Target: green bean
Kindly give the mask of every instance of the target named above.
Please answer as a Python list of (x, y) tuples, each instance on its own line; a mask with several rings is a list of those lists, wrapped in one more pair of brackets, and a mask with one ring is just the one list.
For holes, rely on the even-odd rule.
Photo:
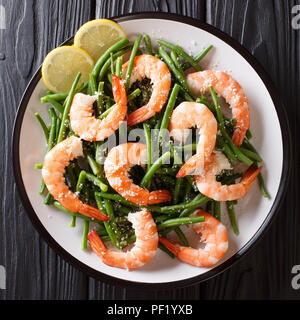
[(138, 35), (134, 43), (129, 60), (126, 72), (125, 81), (125, 86), (128, 91), (131, 75), (132, 71), (135, 58), (135, 57), (137, 53), (138, 48), (139, 50), (140, 43), (142, 39), (142, 35)]
[[(118, 245), (116, 235), (112, 227), (109, 222), (104, 221), (103, 224), (109, 237), (113, 244), (116, 248), (120, 248)], [(107, 212), (108, 210), (105, 209), (107, 208), (106, 205), (108, 203), (105, 203), (105, 208), (103, 204), (102, 205), (102, 200), (95, 192), (95, 199), (98, 207), (102, 212), (107, 214), (107, 215), (111, 214), (111, 211)]]
[(164, 46), (170, 49), (170, 50), (174, 50), (177, 54), (181, 56), (194, 67), (197, 71), (201, 71), (201, 69), (197, 62), (195, 62), (193, 58), (186, 53), (182, 48), (177, 45), (175, 45), (166, 41), (162, 40), (157, 40), (157, 41), (159, 44)]
[(122, 78), (122, 68), (123, 60), (122, 56), (121, 56), (117, 58), (116, 61), (116, 70), (115, 72), (117, 77)]
[(197, 144), (188, 144), (190, 145), (176, 146), (175, 145), (175, 150), (182, 151), (196, 151), (197, 149)]
[(110, 84), (112, 85), (112, 73), (108, 72), (107, 74), (107, 78)]
[(232, 201), (227, 201), (226, 203), (229, 217), (231, 222), (232, 227), (235, 234), (239, 234), (238, 226), (237, 225), (235, 213), (234, 206), (234, 202)]
[(210, 86), (210, 90), (214, 104), (220, 131), (221, 131), (222, 135), (228, 143), (229, 147), (231, 148), (233, 152), (240, 161), (243, 162), (249, 166), (253, 165), (253, 161), (248, 158), (233, 142), (229, 135), (227, 133), (225, 129), (224, 123), (224, 119), (221, 111), (219, 102), (216, 94), (213, 88), (211, 87)]
[(236, 155), (233, 152), (229, 146), (227, 142), (226, 143), (221, 135), (217, 135), (217, 144), (221, 146), (223, 152), (224, 152), (228, 159), (233, 160), (231, 161), (236, 161), (237, 159)]
[(183, 75), (177, 69), (169, 56), (165, 50), (161, 47), (158, 48), (160, 54), (162, 58), (169, 68), (173, 73), (176, 78), (185, 91), (192, 97), (193, 97), (193, 95)]
[(169, 97), (168, 101), (162, 120), (159, 133), (158, 140), (161, 145), (164, 139), (165, 133), (169, 125), (171, 115), (175, 105), (176, 101), (180, 88), (181, 87), (177, 84), (175, 84), (173, 88)]
[(104, 94), (104, 82), (102, 81), (100, 81), (98, 87), (98, 92), (97, 103), (97, 107), (98, 117), (100, 117), (100, 116), (104, 110), (103, 96)]
[(187, 93), (185, 89), (181, 86), (180, 89), (181, 89), (180, 91), (186, 101), (192, 102), (196, 101), (195, 100), (191, 95)]
[(54, 100), (56, 99), (48, 98), (47, 102), (49, 102), (58, 112), (62, 114), (64, 112), (64, 108), (62, 104), (61, 105), (58, 101)]
[(108, 186), (97, 177), (95, 177), (95, 176), (91, 174), (86, 172), (86, 178), (95, 185), (99, 187), (102, 190), (100, 191), (106, 192), (108, 190)]
[(43, 164), (41, 163), (36, 163), (34, 166), (35, 169), (42, 169), (43, 168)]
[(171, 153), (168, 151), (159, 158), (152, 164), (150, 168), (145, 175), (142, 180), (140, 184), (141, 187), (145, 187), (149, 185), (150, 185), (151, 180), (157, 169), (161, 167), (169, 158), (170, 160)]
[(192, 190), (192, 186), (186, 178), (185, 180), (185, 188), (183, 197), (183, 201), (186, 202), (189, 200), (190, 194)]
[(54, 94), (50, 94), (42, 97), (40, 100), (42, 103), (45, 103), (49, 101), (49, 99), (52, 99), (56, 101), (63, 101), (67, 98), (68, 94), (62, 93), (58, 93)]
[[(99, 81), (103, 79), (105, 75), (111, 66), (111, 60), (109, 59), (107, 59), (103, 65), (100, 71), (98, 78)], [(119, 57), (123, 55), (132, 49), (132, 46), (128, 46), (113, 54), (113, 59), (117, 59)]]
[[(195, 209), (204, 204), (210, 199), (202, 195), (201, 196), (201, 197), (199, 200), (192, 202), (186, 202), (170, 206), (161, 207), (151, 206), (147, 206), (147, 207), (149, 210), (157, 213), (168, 214), (173, 215), (171, 214), (176, 214), (181, 211), (187, 209)], [(185, 216), (181, 215), (179, 216), (183, 217)]]
[(262, 162), (262, 158), (260, 156), (257, 151), (254, 147), (249, 141), (247, 138), (245, 138), (242, 145), (242, 148), (245, 148), (254, 153), (255, 153), (257, 158), (261, 159), (261, 161), (257, 161), (259, 162)]
[(70, 227), (75, 227), (76, 225), (76, 217), (77, 216), (73, 215), (72, 216), (70, 224)]
[(170, 251), (160, 242), (158, 242), (158, 248), (164, 252), (169, 255), (169, 257), (173, 259), (175, 258), (174, 254)]
[(123, 47), (129, 43), (129, 41), (127, 38), (123, 38), (117, 42), (107, 49), (103, 55), (99, 58), (94, 67), (92, 71), (92, 74), (97, 78), (101, 68), (105, 62), (110, 56), (110, 53), (118, 50)]
[(173, 195), (173, 199), (172, 200), (173, 204), (177, 204), (179, 200), (179, 197), (181, 189), (184, 179), (185, 178), (177, 178), (176, 180), (175, 187)]
[(57, 144), (57, 141), (58, 137), (61, 124), (61, 119), (58, 117), (56, 120), (56, 127), (55, 140)]
[(83, 170), (82, 170), (79, 175), (76, 186), (76, 192), (80, 192), (82, 189), (84, 185), (85, 181), (87, 177), (86, 176), (86, 172)]
[(111, 70), (111, 74), (115, 74), (114, 61), (113, 54), (111, 51), (110, 56), (110, 64), (111, 64), (110, 68)]
[[(57, 117), (55, 112), (53, 108), (51, 108), (50, 107), (49, 112), (51, 119), (51, 125), (50, 132), (48, 138), (48, 142), (46, 152), (46, 154), (51, 150), (54, 144), (55, 139), (56, 127), (56, 121)], [(42, 181), (39, 194), (43, 194), (44, 193), (46, 185), (45, 184), (43, 178)]]
[(102, 221), (92, 218), (82, 215), (79, 213), (72, 212), (63, 207), (58, 201), (54, 201), (53, 204), (56, 208), (71, 215), (79, 218), (85, 220), (94, 222), (99, 224), (103, 224), (103, 221)]
[(217, 219), (220, 221), (221, 219), (221, 206), (219, 201), (215, 201), (213, 202), (214, 206), (214, 215), (216, 218)]
[(71, 105), (75, 90), (79, 80), (81, 76), (81, 73), (79, 72), (76, 77), (73, 83), (70, 91), (68, 95), (66, 105), (64, 109), (64, 113), (63, 113), (61, 121), (61, 125), (57, 141), (57, 143), (59, 143), (64, 139), (64, 135), (66, 130), (66, 120), (67, 120)]
[(90, 77), (89, 81), (90, 91), (90, 95), (94, 95), (97, 89), (97, 85), (96, 78), (94, 74), (91, 74)]
[(49, 138), (49, 131), (45, 123), (41, 117), (38, 113), (35, 113), (35, 116), (39, 122), (41, 126), (45, 136), (46, 140), (47, 142)]
[[(261, 192), (265, 198), (270, 198), (270, 196), (267, 190), (266, 191), (264, 180), (262, 175), (260, 171), (257, 178), (258, 178), (258, 179), (261, 191)], [(257, 163), (254, 163), (254, 168), (256, 169), (258, 168)]]
[(170, 219), (163, 222), (157, 226), (157, 230), (160, 231), (165, 229), (166, 228), (182, 225), (195, 223), (204, 222), (205, 220), (204, 216), (200, 216), (196, 217), (186, 217)]
[(93, 157), (88, 153), (87, 152), (86, 157), (87, 159), (90, 167), (94, 175), (97, 176), (99, 174), (100, 170), (100, 169), (97, 163)]
[[(210, 46), (209, 46), (203, 51), (194, 57), (193, 60), (197, 63), (204, 58), (207, 54), (213, 47), (211, 44)], [(191, 64), (189, 62), (185, 62), (182, 67), (183, 70), (185, 70), (191, 67)]]
[(189, 244), (187, 239), (182, 231), (179, 226), (174, 229), (174, 230), (184, 246), (189, 247)]
[(210, 92), (214, 103), (216, 115), (217, 115), (217, 119), (220, 125), (220, 126), (224, 127), (224, 119), (221, 110), (220, 104), (215, 91), (214, 90), (212, 86), (210, 88)]
[(143, 126), (146, 140), (147, 150), (147, 173), (150, 170), (151, 166), (152, 148), (152, 146), (151, 133), (149, 125), (145, 123), (143, 123)]
[(241, 152), (240, 148), (239, 148), (234, 144), (232, 140), (229, 136), (225, 130), (222, 126), (220, 126), (220, 130), (224, 138), (227, 140), (230, 147), (238, 159), (242, 162), (243, 162), (249, 166), (251, 166), (253, 163), (253, 161), (251, 160), (245, 155)]
[(86, 250), (87, 248), (87, 237), (89, 230), (89, 221), (85, 220), (84, 220), (82, 240), (82, 250)]
[(146, 53), (150, 55), (153, 55), (152, 46), (151, 40), (149, 35), (148, 34), (144, 34), (143, 37), (146, 47)]
[(244, 154), (250, 159), (257, 162), (261, 162), (263, 161), (261, 157), (255, 152), (254, 152), (242, 147), (240, 147), (240, 151)]
[(248, 140), (252, 139), (253, 136), (251, 131), (250, 130), (249, 128), (246, 133), (246, 136)]
[(184, 72), (178, 58), (178, 56), (176, 52), (177, 51), (171, 50), (170, 55), (171, 58), (178, 71), (184, 75)]
[[(186, 202), (170, 206), (161, 207), (157, 206), (147, 206), (148, 209), (156, 213), (167, 214), (175, 214), (185, 209), (195, 209), (201, 205), (205, 204), (205, 203), (210, 199), (202, 195), (199, 195), (200, 197), (194, 199), (195, 201), (190, 202)], [(116, 201), (125, 205), (126, 206), (138, 208), (143, 208), (143, 206), (138, 205), (127, 200), (122, 197), (121, 195), (117, 194), (113, 194), (102, 192), (96, 192), (97, 196), (98, 196), (115, 201)]]
[(50, 205), (53, 204), (54, 200), (53, 196), (48, 192), (44, 200), (44, 204), (46, 205)]
[[(209, 198), (206, 197), (201, 194), (198, 194), (190, 203), (190, 204), (197, 203), (201, 202), (201, 203), (198, 207), (203, 204), (209, 201)], [(192, 208), (186, 208), (180, 213), (179, 217), (186, 217), (188, 216), (195, 210), (193, 206), (190, 207)]]

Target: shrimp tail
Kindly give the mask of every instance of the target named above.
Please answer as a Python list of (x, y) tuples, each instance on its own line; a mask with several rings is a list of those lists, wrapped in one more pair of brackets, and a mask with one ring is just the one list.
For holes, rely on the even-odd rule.
[(114, 99), (116, 103), (122, 105), (126, 105), (127, 103), (127, 99), (125, 86), (124, 85), (120, 78), (112, 74), (112, 83), (113, 93)]
[(128, 126), (132, 126), (142, 122), (154, 116), (155, 114), (155, 112), (146, 105), (134, 111), (128, 116), (127, 123)]
[(202, 173), (202, 169), (204, 164), (203, 156), (202, 158), (201, 156), (197, 154), (193, 156), (181, 167), (176, 176), (176, 178), (180, 178), (184, 177), (188, 175), (198, 175)]
[(93, 229), (88, 233), (87, 238), (92, 249), (99, 257), (102, 257), (104, 252), (108, 251), (103, 242), (95, 230)]
[(159, 234), (159, 239), (160, 243), (161, 243), (171, 252), (177, 257), (178, 256), (180, 251), (180, 247), (177, 245), (173, 243), (167, 239), (163, 237), (160, 235)]
[(240, 130), (235, 130), (233, 134), (232, 139), (233, 143), (238, 147), (240, 147), (243, 142), (245, 135), (245, 133), (241, 133)]
[(244, 185), (248, 188), (250, 188), (253, 183), (258, 175), (262, 169), (262, 166), (256, 169), (253, 165), (248, 168), (248, 169), (244, 174), (242, 177), (241, 182)]
[(150, 192), (150, 195), (148, 200), (148, 204), (151, 205), (157, 204), (170, 201), (172, 198), (172, 197), (171, 193), (167, 190), (156, 190), (158, 191), (154, 191)]
[(86, 216), (102, 221), (108, 221), (111, 219), (106, 215), (101, 212), (101, 211), (89, 205), (85, 204), (83, 204), (78, 212)]

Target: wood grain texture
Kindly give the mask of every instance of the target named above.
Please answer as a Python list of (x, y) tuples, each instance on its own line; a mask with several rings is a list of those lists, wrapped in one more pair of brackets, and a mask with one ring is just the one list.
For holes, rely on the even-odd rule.
[[(244, 0), (240, 1), (228, 0), (223, 1), (211, 0), (207, 2), (207, 22), (214, 25), (227, 33), (244, 45), (257, 59), (261, 63), (280, 91), (288, 116), (293, 138), (297, 136), (299, 120), (299, 111), (300, 93), (296, 85), (299, 81), (299, 50), (300, 36), (299, 31), (294, 31), (291, 26), (291, 10), (296, 1), (276, 1)], [(298, 213), (299, 203), (299, 161), (299, 142), (293, 139), (293, 158), (292, 177), (284, 204), (271, 228), (251, 253), (222, 275), (205, 284), (204, 294), (207, 298), (244, 299), (273, 299), (300, 298), (299, 293), (291, 288), (291, 267), (300, 262), (300, 242), (298, 230), (300, 223), (300, 217)], [(230, 286), (225, 285), (230, 282)]]
[(0, 290), (0, 299), (172, 299), (176, 300), (195, 299), (266, 299), (270, 298), (285, 299), (300, 299), (300, 293), (291, 288), (291, 269), (293, 265), (300, 264), (300, 241), (298, 235), (300, 217), (297, 213), (299, 206), (299, 139), (293, 139), (293, 176), (286, 199), (277, 218), (268, 232), (253, 250), (237, 264), (222, 274), (202, 284), (183, 289), (154, 292), (146, 292), (115, 287), (88, 277), (77, 270), (55, 254), (40, 237), (28, 219), (19, 199), (14, 182), (11, 163), (11, 149), (13, 122), (21, 96), (31, 77), (49, 51), (71, 36), (85, 21), (95, 18), (106, 18), (127, 13), (149, 11), (156, 12), (160, 11), (178, 13), (206, 21), (230, 35), (242, 44), (260, 61), (279, 89), (286, 106), (293, 138), (299, 136), (300, 110), (299, 112), (300, 94), (298, 87), (300, 79), (300, 31), (291, 30), (291, 8), (300, 1), (260, 0), (110, 0), (13, 0), (0, 0), (6, 11), (6, 30), (0, 30), (0, 54), (6, 58), (0, 61), (0, 133), (3, 138), (0, 147), (0, 171), (3, 177), (0, 186), (1, 212), (0, 227), (0, 265), (6, 266), (7, 276), (7, 290)]
[[(0, 30), (0, 52), (5, 54), (5, 60), (0, 60), (0, 104), (5, 107), (0, 108), (0, 130), (3, 142), (0, 147), (0, 166), (3, 179), (0, 188), (1, 207), (0, 234), (0, 264), (6, 267), (7, 279), (6, 290), (0, 290), (0, 299), (70, 299), (86, 297), (86, 290), (77, 290), (86, 287), (86, 276), (68, 264), (56, 255), (40, 237), (31, 224), (20, 202), (13, 179), (11, 155), (12, 132), (14, 119), (18, 105), (24, 90), (33, 74), (42, 62), (47, 53), (69, 37), (86, 21), (93, 18), (94, 11), (91, 1), (68, 1), (68, 7), (65, 1), (54, 1), (50, 0), (42, 1), (11, 1), (7, 0), (0, 3), (5, 7), (6, 17), (6, 30)], [(78, 287), (74, 286), (75, 282)]]

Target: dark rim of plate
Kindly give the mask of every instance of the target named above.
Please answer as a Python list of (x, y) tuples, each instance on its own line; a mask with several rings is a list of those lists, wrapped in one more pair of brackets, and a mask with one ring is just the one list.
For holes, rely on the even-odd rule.
[[(43, 238), (55, 252), (71, 264), (88, 275), (98, 280), (107, 282), (120, 287), (127, 287), (151, 290), (165, 290), (167, 285), (169, 289), (191, 286), (211, 278), (223, 272), (237, 262), (243, 256), (253, 248), (266, 232), (270, 226), (283, 201), (287, 188), (290, 171), (290, 167), (291, 137), (285, 109), (278, 94), (278, 91), (267, 74), (262, 67), (257, 61), (243, 46), (226, 34), (214, 27), (198, 20), (177, 14), (148, 12), (123, 15), (111, 18), (117, 22), (140, 19), (159, 19), (175, 21), (193, 26), (208, 32), (222, 40), (228, 44), (242, 56), (255, 70), (265, 85), (272, 99), (274, 105), (276, 109), (280, 124), (283, 143), (283, 165), (280, 186), (270, 211), (258, 230), (255, 234), (238, 252), (218, 266), (200, 275), (183, 280), (175, 281), (167, 283), (147, 283), (124, 280), (111, 276), (107, 275), (88, 266), (77, 259), (59, 245), (53, 237), (47, 231), (37, 216), (31, 204), (26, 192), (21, 174), (19, 152), (20, 134), (24, 115), (31, 95), (41, 77), (40, 72), (41, 66), (37, 71), (31, 80), (25, 91), (19, 106), (15, 120), (14, 126), (12, 150), (14, 174), (17, 187), (19, 193), (24, 207), (31, 221)], [(62, 45), (72, 43), (73, 37), (63, 43)]]

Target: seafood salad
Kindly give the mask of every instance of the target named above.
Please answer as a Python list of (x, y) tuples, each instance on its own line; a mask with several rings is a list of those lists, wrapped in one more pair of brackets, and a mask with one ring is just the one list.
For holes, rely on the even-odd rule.
[[(146, 34), (139, 34), (132, 43), (128, 40), (124, 31), (117, 23), (103, 18), (86, 23), (79, 29), (74, 39), (74, 45), (56, 48), (46, 56), (42, 69), (42, 77), (48, 90), (41, 102), (49, 104), (50, 126), (36, 113), (46, 139), (46, 150), (44, 158), (35, 167), (40, 170), (42, 179), (40, 193), (44, 198), (44, 205), (53, 206), (71, 217), (70, 227), (75, 227), (78, 220), (83, 221), (82, 250), (92, 250), (99, 258), (99, 262), (112, 267), (133, 270), (150, 262), (160, 249), (171, 258), (196, 267), (211, 268), (222, 259), (229, 247), (228, 228), (239, 234), (235, 210), (238, 200), (244, 197), (257, 180), (263, 197), (269, 197), (261, 172), (263, 161), (251, 142), (250, 115), (247, 97), (238, 81), (227, 73), (219, 70), (202, 70), (201, 61), (212, 49), (211, 45), (195, 56), (190, 55), (179, 45), (162, 39), (154, 41)], [(195, 248), (190, 245), (187, 227), (199, 236), (199, 247)], [(231, 225), (226, 227), (221, 218), (228, 213)], [(94, 43), (99, 36), (104, 44), (101, 49)], [(104, 32), (109, 27), (114, 31), (115, 39)]]

